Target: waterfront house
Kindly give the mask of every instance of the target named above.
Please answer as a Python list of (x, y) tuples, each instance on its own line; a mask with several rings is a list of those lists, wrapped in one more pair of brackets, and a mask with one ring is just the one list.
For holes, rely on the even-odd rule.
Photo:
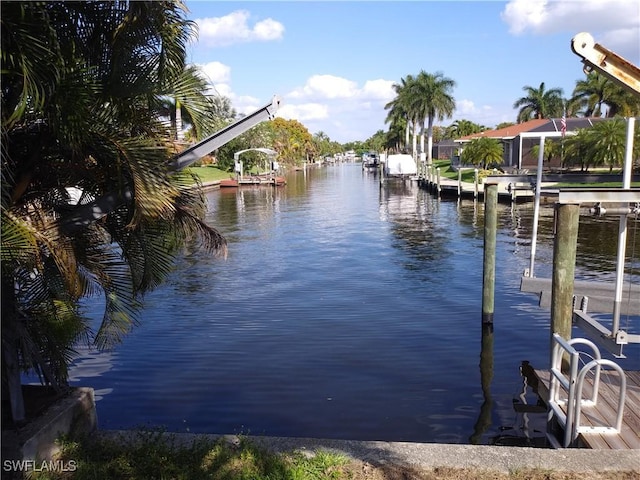
[[(503, 145), (503, 166), (506, 170), (523, 169), (537, 169), (537, 158), (532, 152), (534, 146), (540, 143), (540, 134), (549, 133), (555, 134), (558, 142), (561, 137), (561, 118), (552, 118), (550, 119), (536, 119), (495, 130), (489, 130), (459, 138), (454, 141), (463, 149), (465, 144), (476, 138), (486, 137), (499, 139)], [(583, 117), (579, 118), (566, 118), (566, 133), (579, 129), (587, 128), (598, 122), (608, 119), (598, 117)], [(552, 167), (559, 167), (559, 160), (557, 164), (552, 162)]]

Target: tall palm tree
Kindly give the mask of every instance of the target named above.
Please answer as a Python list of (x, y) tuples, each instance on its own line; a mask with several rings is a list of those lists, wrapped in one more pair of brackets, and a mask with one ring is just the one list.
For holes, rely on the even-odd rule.
[[(100, 348), (111, 346), (136, 324), (141, 295), (156, 287), (171, 269), (174, 257), (183, 245), (196, 235), (210, 252), (224, 252), (225, 241), (217, 231), (203, 222), (206, 205), (200, 190), (190, 188), (195, 179), (190, 174), (170, 170), (169, 131), (157, 115), (161, 98), (180, 89), (185, 68), (186, 46), (193, 33), (193, 23), (185, 19), (185, 10), (180, 2), (12, 2), (2, 6), (2, 203), (2, 368), (3, 394), (9, 394), (14, 422), (22, 420), (25, 415), (20, 385), (20, 372), (36, 372), (43, 382), (63, 389), (67, 380), (67, 368), (77, 341), (88, 341)], [(107, 304), (98, 331), (91, 331), (79, 309), (80, 298), (102, 294)], [(86, 209), (96, 198), (114, 205), (98, 218)], [(184, 94), (185, 104), (192, 99)]]
[[(611, 171), (614, 167), (623, 165), (626, 151), (626, 122), (620, 116), (611, 120), (598, 122), (587, 130), (587, 135), (586, 139), (588, 143), (589, 158), (594, 165), (603, 165), (608, 166)], [(638, 130), (635, 131), (635, 144), (638, 139)]]
[(586, 79), (577, 81), (573, 92), (572, 101), (579, 102), (584, 109), (585, 116), (593, 116), (597, 117), (604, 116), (612, 118), (617, 115), (630, 116), (638, 115), (640, 112), (640, 99), (618, 84), (595, 71), (588, 74)]
[(611, 90), (610, 95), (606, 102), (608, 107), (609, 107), (606, 116), (610, 118), (618, 116), (630, 117), (640, 115), (640, 96), (634, 94), (616, 83), (611, 82)]
[(469, 120), (464, 119), (460, 119), (452, 123), (446, 130), (448, 138), (455, 139), (487, 130), (487, 128), (481, 125), (475, 123)]
[(603, 106), (608, 96), (607, 88), (610, 82), (606, 77), (595, 71), (588, 74), (585, 79), (576, 81), (576, 83), (571, 100), (579, 103), (584, 110), (584, 117), (600, 117), (603, 113)]
[(547, 90), (543, 81), (537, 89), (531, 86), (524, 86), (523, 89), (526, 93), (526, 96), (520, 98), (513, 104), (513, 108), (519, 108), (517, 120), (520, 123), (534, 118), (539, 119), (556, 117), (560, 117), (563, 113), (563, 103), (562, 96), (564, 91), (560, 88), (554, 88)]
[(400, 83), (394, 84), (393, 87), (396, 94), (393, 100), (385, 105), (385, 109), (389, 110), (385, 122), (393, 124), (400, 122), (404, 124), (405, 128), (405, 137), (404, 148), (408, 148), (411, 131), (413, 131), (414, 139), (413, 143), (416, 143), (416, 136), (415, 114), (411, 102), (412, 98), (410, 94), (410, 90), (411, 86), (414, 82), (414, 76), (408, 75), (401, 79)]
[(178, 77), (172, 78), (163, 88), (167, 91), (167, 95), (159, 99), (158, 112), (159, 116), (169, 117), (171, 125), (172, 134), (175, 139), (180, 140), (184, 139), (183, 132), (185, 123), (192, 126), (192, 138), (201, 139), (211, 133), (211, 128), (215, 123), (213, 119), (216, 108), (216, 98), (207, 95), (208, 84), (199, 68), (194, 65), (187, 65)]
[(455, 100), (452, 95), (452, 91), (456, 84), (455, 81), (444, 76), (443, 72), (437, 72), (433, 74), (428, 73), (423, 70), (417, 75), (415, 82), (410, 86), (410, 95), (413, 100), (414, 110), (417, 115), (417, 119), (421, 126), (421, 150), (424, 151), (424, 139), (425, 121), (427, 124), (427, 134), (428, 138), (427, 149), (427, 163), (431, 166), (432, 160), (433, 132), (433, 125), (436, 118), (440, 121), (451, 116), (455, 108)]

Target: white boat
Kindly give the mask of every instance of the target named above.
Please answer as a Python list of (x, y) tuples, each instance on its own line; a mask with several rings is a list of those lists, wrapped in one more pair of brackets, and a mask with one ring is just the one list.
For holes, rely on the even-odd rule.
[(362, 154), (362, 166), (363, 170), (368, 170), (377, 171), (380, 164), (380, 160), (378, 154), (373, 152), (366, 152)]

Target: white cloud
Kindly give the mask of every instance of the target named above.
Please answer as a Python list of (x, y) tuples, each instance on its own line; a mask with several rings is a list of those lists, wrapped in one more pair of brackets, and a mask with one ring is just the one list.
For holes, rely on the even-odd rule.
[(394, 81), (388, 80), (378, 79), (376, 80), (370, 80), (366, 82), (362, 90), (363, 96), (369, 98), (383, 100), (386, 104), (395, 97), (395, 92), (393, 88)]
[(348, 98), (357, 96), (359, 92), (356, 82), (351, 81), (343, 78), (330, 75), (314, 75), (309, 78), (304, 86), (293, 91), (288, 95), (292, 98), (316, 98), (327, 99)]
[(326, 119), (329, 115), (329, 109), (327, 105), (316, 103), (292, 104), (285, 104), (277, 111), (277, 116), (287, 119), (294, 119), (299, 121), (302, 123), (310, 121)]
[(465, 99), (456, 101), (456, 116), (471, 114), (478, 112), (473, 101)]
[(209, 82), (213, 84), (225, 83), (229, 83), (231, 77), (230, 72), (231, 72), (230, 67), (219, 62), (216, 61), (205, 64), (199, 64), (198, 67), (202, 70), (206, 77)]
[(222, 96), (231, 97), (232, 93), (230, 84), (231, 78), (231, 72), (230, 67), (219, 62), (216, 61), (205, 64), (200, 64), (196, 65), (202, 70), (213, 91), (207, 93), (222, 95)]
[(196, 19), (199, 33), (199, 40), (209, 46), (219, 47), (224, 46), (255, 41), (270, 41), (282, 39), (285, 30), (284, 25), (277, 21), (270, 18), (256, 22), (252, 27), (249, 23), (250, 13), (245, 10), (238, 10), (222, 17), (213, 17)]
[(590, 32), (598, 43), (633, 61), (640, 55), (640, 3), (636, 0), (529, 0), (511, 0), (501, 13), (501, 18), (509, 25), (509, 32), (515, 35), (530, 33), (542, 35), (566, 32), (572, 36), (583, 31)]

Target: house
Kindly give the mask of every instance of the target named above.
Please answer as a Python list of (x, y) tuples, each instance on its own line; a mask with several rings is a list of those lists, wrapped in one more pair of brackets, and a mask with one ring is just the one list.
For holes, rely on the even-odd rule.
[[(455, 140), (463, 150), (465, 144), (475, 138), (486, 137), (499, 139), (503, 145), (503, 166), (512, 169), (536, 169), (538, 161), (536, 156), (532, 152), (533, 147), (540, 144), (540, 137), (544, 135), (552, 138), (562, 139), (561, 118), (552, 118), (550, 119), (536, 119), (495, 130), (489, 130), (459, 138)], [(566, 118), (566, 129), (567, 135), (576, 130), (591, 127), (594, 123), (608, 119), (597, 117)], [(557, 164), (553, 163), (552, 166), (559, 166), (559, 159)]]

